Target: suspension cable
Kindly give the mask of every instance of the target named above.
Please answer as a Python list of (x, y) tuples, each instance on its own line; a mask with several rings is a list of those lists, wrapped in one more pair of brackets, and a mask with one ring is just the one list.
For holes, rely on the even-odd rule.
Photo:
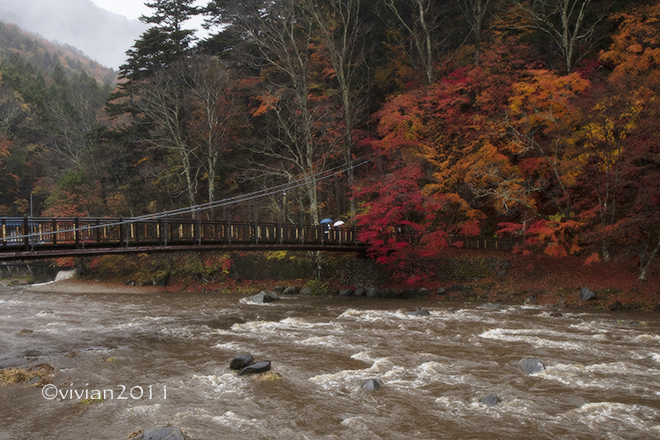
[(269, 196), (282, 191), (298, 188), (306, 185), (312, 182), (317, 182), (325, 180), (362, 166), (372, 161), (375, 155), (368, 155), (345, 164), (334, 167), (288, 183), (282, 184), (245, 194), (207, 203), (162, 212), (124, 219), (120, 221), (55, 231), (44, 232), (8, 237), (3, 237), (1, 240), (6, 242), (9, 239), (15, 240), (24, 239), (30, 237), (36, 237), (94, 229), (129, 224), (147, 220), (157, 220), (180, 214), (201, 211), (228, 206)]

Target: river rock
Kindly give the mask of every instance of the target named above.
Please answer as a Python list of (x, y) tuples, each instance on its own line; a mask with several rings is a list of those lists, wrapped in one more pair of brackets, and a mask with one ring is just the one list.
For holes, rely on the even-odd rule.
[(362, 383), (361, 389), (370, 390), (374, 390), (380, 388), (383, 384), (381, 380), (379, 379), (369, 379), (371, 380), (367, 380), (363, 385)]
[(417, 307), (414, 311), (412, 311), (406, 312), (407, 315), (414, 316), (429, 316), (430, 314), (430, 312), (428, 310)]
[(365, 293), (368, 298), (374, 298), (378, 296), (379, 294), (379, 289), (378, 289), (374, 287), (369, 287), (371, 288), (367, 288)]
[(431, 292), (427, 289), (424, 288), (420, 289), (407, 289), (403, 291), (401, 296), (406, 299), (414, 299), (428, 297), (430, 293)]
[(357, 288), (354, 292), (354, 297), (361, 297), (366, 295), (366, 289), (362, 288)]
[(536, 357), (530, 357), (522, 359), (519, 363), (520, 367), (525, 374), (530, 375), (538, 373), (544, 370), (545, 368), (542, 362)]
[(502, 309), (502, 305), (494, 303), (485, 303), (477, 307), (478, 309), (491, 310), (498, 310)]
[(311, 295), (314, 293), (314, 289), (311, 287), (304, 287), (304, 288), (300, 290), (300, 294), (306, 296)]
[(269, 291), (262, 291), (257, 294), (252, 296), (247, 299), (249, 302), (256, 303), (267, 303), (279, 300), (280, 299), (275, 292)]
[(579, 297), (582, 301), (587, 301), (591, 300), (596, 299), (596, 293), (592, 291), (586, 287), (582, 287)]
[(235, 370), (240, 370), (250, 365), (254, 362), (254, 357), (250, 354), (242, 354), (233, 358), (230, 364), (230, 369)]
[(481, 399), (481, 403), (488, 406), (495, 406), (502, 402), (501, 398), (495, 394), (491, 394)]
[(282, 293), (285, 289), (285, 287), (283, 286), (274, 286), (272, 290), (277, 294), (282, 294)]
[(381, 289), (379, 292), (379, 296), (382, 298), (391, 298), (389, 299), (398, 298), (399, 294), (396, 290), (392, 289)]
[(343, 289), (339, 291), (339, 296), (341, 297), (345, 297), (352, 296), (350, 295), (354, 292), (350, 289)]
[(179, 427), (173, 426), (168, 426), (166, 427), (161, 427), (148, 430), (144, 431), (141, 437), (138, 437), (138, 439), (145, 440), (186, 440), (186, 437), (183, 433)]
[(260, 361), (245, 367), (239, 371), (238, 375), (240, 376), (250, 374), (255, 374), (265, 372), (271, 369), (271, 361)]
[(614, 312), (615, 311), (621, 311), (623, 308), (623, 304), (619, 301), (617, 300), (610, 305), (609, 310)]
[(296, 295), (300, 294), (300, 290), (298, 287), (294, 286), (288, 286), (283, 290), (281, 294), (284, 295)]

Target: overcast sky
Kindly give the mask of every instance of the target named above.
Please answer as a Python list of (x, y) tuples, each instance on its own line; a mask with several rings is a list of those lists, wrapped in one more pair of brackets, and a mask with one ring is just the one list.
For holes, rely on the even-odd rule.
[[(104, 9), (127, 17), (130, 19), (137, 19), (142, 15), (151, 15), (152, 9), (144, 5), (144, 0), (92, 0), (94, 4)], [(208, 4), (206, 0), (199, 0), (195, 2), (196, 7)], [(199, 21), (201, 24), (201, 19)]]
[(92, 0), (94, 4), (104, 9), (127, 17), (130, 19), (138, 19), (141, 15), (150, 13), (151, 9), (144, 5), (143, 0)]

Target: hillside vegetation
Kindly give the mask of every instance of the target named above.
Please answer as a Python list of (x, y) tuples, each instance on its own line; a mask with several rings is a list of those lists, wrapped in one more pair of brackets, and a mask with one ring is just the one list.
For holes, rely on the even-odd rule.
[[(562, 258), (573, 256), (588, 264), (635, 259), (639, 281), (649, 280), (651, 265), (660, 250), (660, 11), (656, 2), (604, 0), (459, 0), (447, 3), (428, 0), (292, 0), (227, 2), (216, 0), (197, 8), (192, 0), (166, 0), (152, 3), (153, 14), (142, 20), (151, 27), (137, 40), (120, 69), (120, 84), (112, 93), (71, 55), (47, 55), (28, 43), (12, 43), (16, 53), (1, 57), (3, 121), (0, 166), (4, 168), (0, 212), (9, 215), (25, 215), (31, 193), (35, 215), (133, 216), (206, 203), (305, 178), (303, 186), (236, 206), (193, 214), (210, 218), (318, 223), (324, 216), (360, 225), (372, 255), (401, 281), (418, 282), (430, 277), (423, 260), (441, 255), (448, 247), (447, 235), (515, 237), (521, 241), (520, 252)], [(201, 14), (215, 34), (198, 42), (184, 23)], [(346, 172), (321, 181), (321, 174), (340, 167)], [(351, 169), (354, 159), (369, 156), (369, 165)]]

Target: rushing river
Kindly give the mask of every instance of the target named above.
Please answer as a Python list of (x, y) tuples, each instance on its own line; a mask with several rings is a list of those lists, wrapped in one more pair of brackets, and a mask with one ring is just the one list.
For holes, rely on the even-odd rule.
[[(289, 297), (263, 306), (243, 302), (240, 296), (197, 293), (56, 293), (15, 288), (0, 289), (0, 367), (25, 367), (45, 363), (56, 367), (50, 388), (19, 385), (0, 388), (0, 439), (124, 439), (134, 431), (172, 424), (184, 428), (192, 439), (641, 439), (660, 438), (660, 319), (659, 315), (562, 310), (562, 317), (543, 307), (505, 306), (497, 310), (470, 303), (350, 298)], [(233, 356), (251, 352), (257, 360), (270, 360), (279, 380), (260, 380), (255, 376), (238, 376), (228, 368)], [(518, 361), (529, 356), (537, 356), (547, 369), (533, 375), (524, 375)], [(104, 401), (85, 404), (81, 399), (95, 391), (107, 393)], [(383, 387), (369, 391), (360, 386), (371, 378), (382, 379)], [(503, 401), (494, 407), (481, 403), (481, 399), (495, 392)], [(406, 311), (426, 307), (431, 316), (409, 316)]]

